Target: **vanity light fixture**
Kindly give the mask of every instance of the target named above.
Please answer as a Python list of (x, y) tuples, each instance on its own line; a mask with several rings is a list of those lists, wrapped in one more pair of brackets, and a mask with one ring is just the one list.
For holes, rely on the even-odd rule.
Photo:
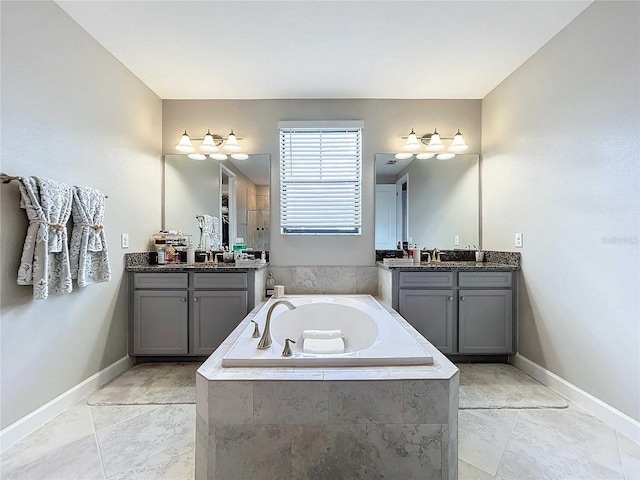
[[(436, 128), (433, 134), (426, 134), (419, 139), (412, 129), (410, 134), (406, 137), (401, 137), (407, 140), (403, 148), (404, 152), (398, 153), (394, 156), (397, 160), (404, 160), (410, 158), (415, 154), (417, 159), (424, 160), (435, 157), (440, 160), (448, 160), (454, 158), (457, 153), (467, 150), (468, 146), (465, 142), (459, 128), (453, 137), (441, 137)], [(441, 140), (453, 140), (448, 149), (445, 145)], [(426, 145), (425, 152), (416, 153), (421, 148), (420, 143)]]
[(179, 143), (174, 148), (181, 153), (186, 153), (188, 157), (194, 160), (204, 160), (208, 157), (217, 160), (227, 160), (228, 154), (220, 151), (219, 147), (222, 145), (222, 149), (227, 152), (233, 158), (237, 160), (244, 160), (248, 159), (248, 155), (242, 152), (242, 149), (237, 140), (243, 140), (235, 135), (232, 128), (229, 134), (226, 138), (219, 135), (212, 134), (209, 129), (203, 138), (193, 138), (193, 140), (201, 140), (202, 142), (199, 147), (200, 152), (197, 152), (191, 141), (186, 129), (182, 135)]

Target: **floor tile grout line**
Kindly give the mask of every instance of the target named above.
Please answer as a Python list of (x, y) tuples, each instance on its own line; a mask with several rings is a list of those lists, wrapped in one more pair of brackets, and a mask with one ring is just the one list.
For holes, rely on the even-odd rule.
[(103, 460), (102, 453), (98, 440), (97, 436), (97, 432), (93, 416), (93, 412), (91, 408), (87, 402), (87, 408), (89, 409), (89, 413), (93, 429), (93, 434), (94, 440), (96, 444), (97, 451), (104, 480), (108, 479), (107, 478), (106, 472)]
[(506, 442), (505, 446), (503, 450), (495, 472), (494, 477), (498, 476), (497, 475), (503, 460), (505, 452), (506, 452), (512, 437), (514, 431), (520, 416), (520, 410), (516, 409), (516, 417), (513, 424)]
[(94, 422), (93, 421), (93, 414), (92, 417), (92, 421), (95, 434), (99, 431), (105, 430), (116, 426), (139, 417), (139, 416), (150, 413), (156, 410), (160, 407), (165, 405), (167, 406), (171, 405), (175, 405), (180, 406), (180, 404), (140, 404), (138, 405), (90, 405), (89, 408), (93, 408), (114, 407), (135, 407), (145, 405), (149, 406), (153, 405), (156, 407), (148, 411), (140, 413), (133, 416), (109, 425), (97, 430)]

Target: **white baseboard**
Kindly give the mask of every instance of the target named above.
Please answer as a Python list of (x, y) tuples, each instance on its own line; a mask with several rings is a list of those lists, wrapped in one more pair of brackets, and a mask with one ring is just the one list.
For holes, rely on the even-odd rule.
[(628, 437), (636, 442), (640, 442), (640, 423), (634, 419), (560, 377), (525, 357), (519, 354), (510, 357), (510, 363), (548, 387), (560, 394)]
[(134, 362), (132, 357), (125, 356), (47, 403), (0, 431), (0, 453), (4, 451), (64, 411), (101, 386), (132, 367)]

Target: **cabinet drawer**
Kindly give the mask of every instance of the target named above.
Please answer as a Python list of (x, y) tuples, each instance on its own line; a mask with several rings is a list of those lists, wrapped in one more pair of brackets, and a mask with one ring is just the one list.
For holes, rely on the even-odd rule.
[(399, 288), (422, 288), (427, 287), (431, 288), (436, 287), (453, 287), (453, 272), (448, 272), (445, 271), (441, 272), (399, 272)]
[(182, 289), (188, 287), (188, 273), (134, 273), (134, 289)]
[(512, 272), (459, 272), (458, 283), (460, 287), (481, 287), (494, 288), (499, 287), (510, 288), (512, 285)]
[(247, 274), (244, 272), (232, 273), (194, 273), (194, 289), (231, 289), (235, 290), (242, 289), (247, 289)]

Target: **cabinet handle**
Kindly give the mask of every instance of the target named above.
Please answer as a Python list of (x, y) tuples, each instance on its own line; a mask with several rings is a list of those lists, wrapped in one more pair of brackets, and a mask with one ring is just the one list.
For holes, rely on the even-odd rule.
[(182, 302), (186, 302), (186, 298), (184, 297), (182, 297), (181, 300)]
[(463, 296), (459, 299), (462, 301), (466, 300), (465, 299), (465, 297)]
[(194, 297), (194, 302), (198, 302), (198, 297)]
[(454, 300), (453, 299), (453, 296), (449, 296), (448, 299), (450, 301)]

